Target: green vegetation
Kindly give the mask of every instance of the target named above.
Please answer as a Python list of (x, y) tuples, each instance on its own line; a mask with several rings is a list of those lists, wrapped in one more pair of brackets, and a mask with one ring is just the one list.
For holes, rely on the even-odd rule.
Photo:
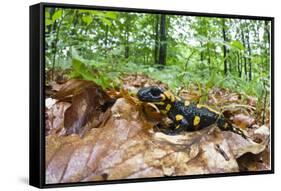
[(46, 8), (45, 14), (46, 58), (46, 71), (50, 74), (47, 80), (55, 80), (55, 71), (68, 71), (69, 78), (80, 78), (93, 81), (105, 88), (122, 85), (120, 78), (122, 75), (134, 73), (144, 74), (151, 78), (164, 82), (175, 92), (180, 89), (187, 88), (194, 84), (203, 91), (207, 92), (211, 88), (216, 87), (227, 88), (263, 99), (268, 95), (268, 89), (270, 76), (270, 22), (261, 20), (249, 20), (207, 17), (199, 17), (121, 12), (88, 10), (70, 9)]

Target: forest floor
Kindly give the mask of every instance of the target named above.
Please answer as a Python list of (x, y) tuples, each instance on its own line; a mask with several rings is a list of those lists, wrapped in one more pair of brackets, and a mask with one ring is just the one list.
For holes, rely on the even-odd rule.
[(221, 88), (212, 88), (207, 95), (201, 95), (196, 86), (186, 89), (179, 90), (178, 95), (186, 100), (198, 102), (205, 96), (204, 103), (218, 110), (236, 126), (244, 130), (250, 138), (245, 139), (238, 135), (231, 132), (221, 132), (215, 124), (201, 131), (189, 132), (171, 136), (155, 131), (154, 126), (164, 118), (153, 105), (140, 102), (135, 95), (139, 88), (155, 85), (167, 89), (167, 85), (141, 74), (131, 74), (122, 77), (123, 87), (118, 89), (109, 89), (105, 91), (100, 87), (90, 81), (71, 79), (62, 83), (50, 82), (46, 90), (46, 111), (45, 115), (46, 123), (45, 135), (46, 145), (46, 184), (56, 183), (92, 181), (155, 177), (226, 173), (250, 171), (261, 171), (270, 169), (270, 109), (263, 112), (259, 102), (253, 97)]

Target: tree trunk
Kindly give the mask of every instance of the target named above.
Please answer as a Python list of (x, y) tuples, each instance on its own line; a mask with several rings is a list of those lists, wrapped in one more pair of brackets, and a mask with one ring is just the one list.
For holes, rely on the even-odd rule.
[(59, 39), (60, 28), (63, 20), (63, 16), (58, 23), (56, 29), (56, 34), (55, 39), (53, 44), (53, 48), (54, 52), (53, 51), (52, 66), (52, 74), (51, 79), (54, 80), (54, 75), (56, 63), (57, 46)]
[(253, 80), (252, 79), (252, 67), (251, 52), (251, 48), (249, 38), (249, 29), (247, 29), (247, 37), (246, 35), (247, 41), (248, 55), (249, 56), (248, 60), (249, 68), (249, 81)]
[(210, 68), (211, 66), (211, 55), (209, 45), (207, 45), (208, 59), (208, 64)]
[(108, 25), (106, 25), (105, 34), (105, 52), (104, 50), (105, 54), (105, 57), (107, 57), (108, 41), (108, 37), (109, 29)]
[[(262, 70), (264, 71), (268, 70), (266, 69), (268, 66), (270, 58), (269, 59), (270, 54), (269, 56), (270, 40), (270, 33), (269, 28), (268, 21), (265, 21), (264, 24), (264, 31), (265, 31), (263, 35), (263, 45), (261, 47), (263, 50), (264, 57), (263, 57), (261, 65), (262, 66)], [(268, 64), (263, 64), (263, 63), (267, 63)]]
[[(223, 46), (223, 51), (224, 67), (224, 74), (226, 75), (228, 71), (227, 57), (227, 48), (225, 44)], [(226, 30), (224, 29), (226, 28), (225, 25), (225, 19), (222, 19), (222, 30), (223, 38), (224, 42), (227, 42)]]
[(155, 18), (155, 41), (154, 56), (154, 63), (158, 63), (158, 59), (159, 55), (158, 56), (159, 50), (159, 15), (156, 15)]
[(128, 59), (129, 57), (129, 35), (130, 21), (130, 15), (127, 15), (126, 22), (126, 26), (125, 39), (126, 37), (125, 42), (125, 58)]
[[(50, 34), (53, 29), (54, 31), (54, 27), (56, 26), (53, 26), (57, 23), (52, 24), (54, 25), (48, 25), (47, 28), (46, 34)], [(55, 8), (49, 8), (49, 13), (51, 17), (52, 17), (55, 11)]]
[(161, 65), (165, 65), (166, 63), (167, 46), (166, 29), (166, 15), (164, 15), (162, 14), (160, 18), (160, 43), (159, 58), (159, 62), (157, 62)]
[[(244, 72), (246, 80), (247, 80), (248, 76), (247, 78), (248, 75), (246, 74), (248, 74), (247, 69), (247, 60), (245, 56), (243, 56), (244, 58)], [(243, 28), (241, 29), (241, 33), (243, 45), (246, 49), (246, 45), (245, 38)], [(244, 53), (245, 55), (245, 50)]]
[[(203, 67), (204, 61), (204, 52), (202, 51), (200, 51), (200, 62), (202, 67)], [(200, 42), (200, 46), (203, 47), (203, 45), (201, 41)]]
[(240, 54), (241, 53), (237, 52), (237, 66), (238, 72), (240, 79), (242, 76), (242, 59), (241, 61), (240, 57), (241, 59)]
[(270, 33), (268, 23), (268, 21), (265, 21), (265, 25), (264, 29), (267, 35), (267, 39), (270, 46)]

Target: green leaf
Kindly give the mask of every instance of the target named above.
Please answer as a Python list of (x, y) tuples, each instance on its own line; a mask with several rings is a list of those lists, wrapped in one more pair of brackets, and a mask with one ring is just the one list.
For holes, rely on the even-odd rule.
[(81, 9), (80, 8), (79, 13), (92, 13), (94, 11), (91, 10)]
[(108, 18), (112, 19), (116, 19), (117, 15), (117, 13), (115, 12), (106, 12), (105, 16)]
[(45, 14), (45, 18), (50, 18), (50, 13), (46, 10)]
[(206, 83), (206, 88), (209, 89), (213, 87), (216, 83), (217, 81), (217, 77), (216, 79), (217, 73), (215, 72), (213, 72), (211, 76)]
[(93, 19), (91, 16), (83, 16), (82, 18), (83, 22), (84, 22), (88, 25), (92, 23)]
[(95, 79), (87, 68), (84, 63), (83, 64), (80, 60), (76, 59), (73, 59), (72, 62), (72, 66), (75, 71), (81, 75), (83, 79), (93, 81), (95, 81)]
[(111, 26), (112, 25), (111, 21), (105, 18), (101, 18), (102, 22), (106, 25)]
[(244, 50), (244, 48), (243, 44), (239, 41), (235, 41), (237, 40), (233, 41), (232, 40), (231, 46), (240, 50)]
[(46, 19), (45, 22), (45, 26), (48, 26), (53, 24), (53, 21), (49, 19)]
[(54, 21), (60, 19), (62, 17), (62, 13), (63, 13), (62, 9), (57, 10), (55, 13), (54, 13), (52, 17), (52, 21)]

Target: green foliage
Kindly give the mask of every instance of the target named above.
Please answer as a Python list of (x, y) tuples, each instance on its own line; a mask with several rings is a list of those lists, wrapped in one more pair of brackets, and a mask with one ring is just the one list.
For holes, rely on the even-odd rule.
[(96, 67), (92, 67), (88, 66), (80, 60), (76, 59), (73, 59), (72, 62), (72, 72), (70, 73), (70, 77), (73, 78), (77, 78), (85, 80), (92, 81), (99, 85), (105, 89), (111, 87), (113, 87), (117, 85), (117, 82), (110, 78), (108, 74), (109, 73), (104, 72), (96, 71)]
[(90, 16), (86, 16), (88, 15), (84, 16), (83, 15), (82, 19), (87, 25), (91, 24), (93, 20), (94, 19)]
[[(46, 44), (46, 70), (63, 69), (71, 69), (71, 77), (93, 81), (105, 88), (120, 86), (120, 76), (133, 73), (140, 73), (165, 83), (175, 92), (183, 88), (188, 88), (195, 85), (201, 93), (203, 102), (208, 91), (214, 87), (228, 88), (232, 90), (259, 97), (263, 96), (265, 91), (269, 91), (267, 87), (269, 83), (270, 61), (269, 43), (270, 35), (270, 23), (259, 20), (250, 20), (184, 16), (166, 15), (166, 40), (159, 42), (159, 14), (149, 14), (91, 10), (63, 9), (46, 8), (45, 18)], [(157, 51), (162, 44), (167, 44), (167, 52), (166, 65), (160, 66), (156, 63), (158, 55)]]
[(62, 9), (57, 9), (59, 10), (55, 10), (57, 11), (53, 14), (52, 19), (53, 22), (61, 18), (62, 17), (62, 13), (63, 13)]
[(232, 47), (237, 49), (238, 50), (244, 50), (245, 49), (243, 45), (240, 41), (235, 40), (231, 42), (231, 45)]

